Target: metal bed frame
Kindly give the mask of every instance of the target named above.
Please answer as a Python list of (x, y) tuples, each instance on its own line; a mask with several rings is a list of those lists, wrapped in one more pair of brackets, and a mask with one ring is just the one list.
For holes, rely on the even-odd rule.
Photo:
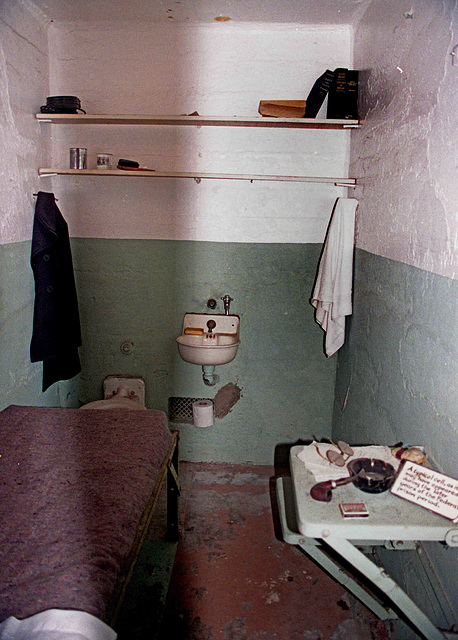
[(150, 500), (145, 510), (127, 561), (125, 572), (120, 575), (114, 592), (113, 603), (108, 614), (109, 625), (114, 628), (123, 603), (125, 594), (133, 573), (150, 525), (157, 509), (158, 499), (164, 484), (166, 482), (167, 500), (167, 528), (166, 539), (172, 542), (177, 542), (179, 537), (178, 528), (178, 515), (180, 488), (179, 473), (179, 431), (172, 431), (172, 438), (168, 452), (161, 465)]

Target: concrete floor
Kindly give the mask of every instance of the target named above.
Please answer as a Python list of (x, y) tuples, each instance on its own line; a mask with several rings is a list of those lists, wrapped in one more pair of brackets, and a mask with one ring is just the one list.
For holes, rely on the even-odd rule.
[(180, 526), (181, 532), (165, 608), (161, 639), (192, 640), (383, 640), (389, 638), (385, 625), (351, 597), (297, 548), (283, 542), (275, 522), (275, 506), (272, 502), (274, 469), (270, 467), (185, 463), (181, 463), (180, 473), (182, 485)]

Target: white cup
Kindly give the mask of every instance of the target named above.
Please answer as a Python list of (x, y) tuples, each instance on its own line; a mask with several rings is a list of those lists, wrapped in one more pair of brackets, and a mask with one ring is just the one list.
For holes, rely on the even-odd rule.
[(108, 169), (110, 169), (112, 165), (112, 154), (108, 153), (100, 153), (98, 154), (97, 155), (97, 169), (103, 170)]

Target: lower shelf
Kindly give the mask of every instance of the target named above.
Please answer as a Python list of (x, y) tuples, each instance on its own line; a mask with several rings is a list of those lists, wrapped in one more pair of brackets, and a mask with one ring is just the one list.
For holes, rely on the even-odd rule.
[(124, 170), (62, 169), (40, 168), (38, 172), (40, 177), (48, 177), (60, 175), (79, 176), (116, 177), (124, 177), (133, 178), (137, 177), (160, 178), (189, 178), (198, 181), (205, 179), (230, 180), (259, 181), (297, 182), (331, 184), (341, 187), (356, 187), (356, 179), (331, 177), (301, 176), (268, 175), (248, 174), (205, 173), (199, 172), (174, 172), (164, 171), (142, 170), (128, 171)]

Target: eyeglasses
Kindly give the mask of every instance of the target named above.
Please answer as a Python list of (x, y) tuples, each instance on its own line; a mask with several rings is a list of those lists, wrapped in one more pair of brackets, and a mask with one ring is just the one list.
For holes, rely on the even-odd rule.
[(316, 450), (319, 455), (328, 462), (339, 467), (343, 467), (346, 463), (350, 457), (354, 455), (354, 451), (348, 444), (343, 441), (338, 441), (337, 445), (331, 441), (331, 443), (337, 450), (330, 449), (326, 452), (326, 456), (323, 456), (319, 449), (318, 445), (315, 445)]

